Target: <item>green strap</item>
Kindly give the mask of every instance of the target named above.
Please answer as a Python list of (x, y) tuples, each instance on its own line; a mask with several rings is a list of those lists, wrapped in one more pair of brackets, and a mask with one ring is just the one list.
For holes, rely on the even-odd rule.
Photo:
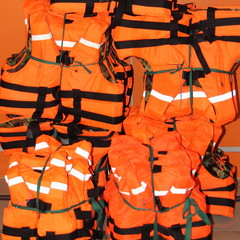
[(90, 202), (92, 206), (92, 208), (97, 214), (97, 219), (98, 225), (101, 230), (103, 230), (104, 213), (104, 201), (102, 199), (99, 201), (95, 200), (97, 199), (92, 198), (91, 200), (90, 198)]
[[(194, 199), (190, 198), (187, 198), (185, 202), (184, 207), (183, 218), (187, 220), (186, 225), (185, 236), (185, 240), (191, 240), (191, 236), (192, 222), (192, 217), (197, 214), (207, 225), (211, 225), (210, 221), (208, 217), (198, 206)], [(194, 212), (192, 212), (192, 208), (194, 208)]]
[(84, 200), (79, 203), (76, 204), (64, 209), (56, 210), (52, 210), (40, 211), (39, 209), (25, 206), (22, 206), (17, 204), (11, 203), (12, 206), (17, 208), (27, 210), (36, 211), (40, 213), (61, 213), (66, 212), (72, 209), (73, 208), (77, 207), (86, 202), (90, 201), (92, 199), (86, 199), (88, 200)]
[[(203, 68), (196, 68), (186, 67), (182, 67), (182, 64), (180, 68), (170, 69), (156, 71), (152, 71), (144, 72), (144, 74), (148, 75), (155, 74), (159, 74), (163, 73), (170, 72), (170, 74), (173, 74), (182, 70), (191, 70), (189, 71), (198, 70), (202, 70), (203, 72)], [(235, 74), (231, 71), (227, 71), (218, 69), (210, 68), (211, 72), (223, 73), (226, 74), (232, 75)]]

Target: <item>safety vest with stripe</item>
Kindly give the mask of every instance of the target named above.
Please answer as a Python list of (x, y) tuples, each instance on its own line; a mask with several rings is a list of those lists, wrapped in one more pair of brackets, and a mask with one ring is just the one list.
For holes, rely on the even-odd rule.
[[(147, 239), (153, 235), (155, 224), (155, 234), (164, 236), (167, 240), (177, 236), (179, 237), (174, 239), (184, 239), (184, 228), (186, 228), (186, 220), (182, 218), (183, 210), (183, 205), (187, 204), (190, 193), (193, 195), (195, 200), (200, 203), (200, 208), (205, 212), (205, 197), (195, 188), (195, 181), (191, 173), (192, 165), (192, 160), (184, 150), (172, 150), (179, 145), (174, 141), (174, 137), (165, 135), (161, 138), (157, 138), (152, 141), (153, 153), (147, 146), (142, 144), (141, 140), (127, 136), (121, 136), (113, 138), (111, 147), (109, 151), (109, 159), (112, 171), (103, 196), (106, 203), (106, 211), (108, 218), (108, 223), (106, 231), (108, 235), (108, 239)], [(210, 239), (211, 228), (197, 215), (193, 217), (193, 222), (191, 239), (197, 239), (203, 237)], [(173, 145), (167, 143), (170, 138)]]
[(202, 192), (206, 195), (207, 207), (207, 213), (214, 215), (220, 215), (232, 218), (234, 217), (234, 213), (236, 196), (236, 167), (232, 165), (229, 161), (228, 157), (223, 151), (218, 148), (214, 148), (212, 154), (211, 152), (207, 152), (203, 159), (203, 162), (198, 172), (198, 179), (200, 183), (200, 188)]
[(165, 120), (169, 117), (164, 116), (166, 109), (181, 90), (185, 82), (182, 78), (182, 68), (187, 67), (188, 61), (188, 50), (190, 29), (189, 31), (190, 15), (186, 14), (179, 20), (172, 17), (163, 15), (157, 16), (130, 16), (125, 14), (116, 28), (112, 30), (112, 34), (117, 51), (120, 58), (123, 59), (133, 56), (138, 58), (142, 64), (145, 70), (144, 89), (141, 107), (141, 112), (155, 119)]
[[(205, 74), (205, 76), (198, 79), (202, 89), (202, 96), (205, 94), (215, 111), (215, 118), (209, 117), (216, 125), (222, 125), (233, 120), (238, 112), (237, 107), (235, 82), (234, 80), (233, 69), (240, 56), (240, 47), (239, 32), (238, 30), (240, 26), (239, 7), (234, 8), (235, 7), (211, 7), (198, 9), (195, 11), (188, 10), (192, 15), (192, 27), (196, 39), (197, 39), (199, 47), (198, 51), (201, 51), (207, 65), (205, 68), (209, 68), (209, 74)], [(191, 68), (202, 68), (202, 59), (199, 59), (196, 55), (197, 51), (192, 51), (191, 60)]]
[[(10, 206), (10, 210), (6, 211), (4, 231), (5, 235), (11, 235), (20, 237), (15, 239), (21, 239), (21, 237), (28, 237), (24, 231), (29, 225), (18, 226), (20, 225), (11, 225), (11, 221), (8, 221), (9, 218), (15, 221), (13, 213), (17, 211), (19, 215), (31, 212), (35, 213), (34, 209), (38, 208), (40, 214), (35, 222), (36, 229), (30, 233), (35, 232), (40, 239), (46, 239), (50, 237), (65, 237), (68, 239), (90, 239), (96, 231), (96, 225), (93, 221), (94, 213), (92, 206), (88, 201), (89, 197), (87, 193), (88, 190), (96, 194), (100, 191), (94, 188), (92, 181), (91, 183), (92, 172), (89, 171), (91, 145), (89, 142), (83, 141), (71, 146), (66, 146), (56, 152), (55, 150), (60, 147), (56, 140), (48, 136), (42, 136), (38, 138), (35, 150), (36, 155), (26, 154), (13, 155), (11, 158), (10, 168), (13, 172), (14, 176), (7, 174), (7, 181), (9, 184), (11, 196), (11, 202), (16, 206)], [(44, 165), (45, 171), (40, 182), (39, 177)], [(52, 154), (46, 165), (45, 161), (52, 151)], [(21, 172), (14, 171), (14, 167), (20, 169)], [(32, 209), (22, 209), (26, 205)], [(37, 206), (36, 196), (38, 198), (39, 206)], [(11, 189), (15, 186), (19, 190)], [(64, 222), (64, 228), (60, 225)], [(35, 195), (38, 190), (38, 197)], [(42, 157), (38, 157), (41, 152)], [(21, 205), (19, 209), (16, 205)], [(11, 229), (13, 229), (13, 233), (11, 234)]]
[(16, 152), (22, 152), (22, 151), (30, 153), (34, 152), (34, 147), (36, 142), (36, 138), (42, 134), (49, 135), (53, 135), (53, 128), (50, 121), (38, 120), (29, 119), (23, 118), (6, 118), (0, 125), (0, 140), (1, 146), (4, 151), (4, 153), (8, 155), (12, 154)]
[[(93, 168), (92, 149), (93, 151), (92, 145), (89, 141), (83, 140), (79, 140), (78, 142), (62, 146), (60, 150), (65, 152), (67, 154), (67, 158), (70, 162), (70, 164), (66, 165), (66, 169), (68, 176), (68, 192), (70, 195), (68, 202), (70, 206), (78, 205), (73, 208), (74, 213), (77, 223), (77, 239), (93, 239), (101, 237), (101, 231), (98, 231), (98, 224), (95, 218), (95, 212), (92, 205), (86, 200), (90, 198), (95, 198), (99, 196), (103, 190), (102, 185), (96, 184), (93, 178), (94, 174)], [(35, 149), (35, 153), (43, 155), (48, 154), (57, 149), (62, 144), (57, 140), (49, 136), (42, 135), (37, 139), (37, 143)], [(63, 168), (64, 164), (60, 162), (58, 166)], [(72, 234), (75, 236), (75, 232)]]

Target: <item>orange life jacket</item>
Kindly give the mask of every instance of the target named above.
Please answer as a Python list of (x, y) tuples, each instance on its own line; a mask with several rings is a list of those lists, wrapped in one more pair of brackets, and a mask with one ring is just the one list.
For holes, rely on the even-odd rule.
[(164, 116), (165, 110), (181, 90), (184, 83), (182, 79), (182, 70), (179, 68), (187, 66), (188, 58), (189, 29), (190, 15), (185, 15), (182, 19), (178, 20), (170, 16), (163, 15), (151, 16), (133, 16), (125, 14), (116, 28), (112, 30), (112, 34), (118, 55), (121, 60), (132, 56), (138, 58), (142, 64), (145, 70), (145, 93), (144, 91), (141, 107), (141, 112), (152, 118), (160, 120), (166, 120), (166, 116)]
[(42, 134), (53, 135), (53, 128), (50, 121), (44, 121), (31, 119), (17, 118), (8, 118), (1, 123), (0, 132), (0, 140), (1, 146), (4, 151), (7, 155), (15, 153), (17, 151), (22, 151), (30, 153), (34, 151), (34, 147), (36, 142), (36, 138)]
[[(233, 120), (237, 114), (236, 97), (236, 92), (234, 80), (234, 77), (231, 71), (240, 56), (240, 43), (238, 30), (240, 26), (239, 9), (231, 6), (231, 7), (216, 7), (201, 8), (194, 11), (189, 10), (192, 16), (192, 29), (198, 45), (197, 50), (191, 52), (191, 57), (190, 62), (192, 68), (207, 68), (209, 73), (204, 76), (199, 78), (198, 80), (204, 93), (206, 94), (207, 98), (215, 110), (215, 118), (209, 117), (215, 124), (222, 125)], [(202, 52), (203, 58), (198, 58), (196, 54), (200, 51)], [(208, 118), (208, 113), (206, 111), (206, 115)]]
[(236, 167), (229, 162), (228, 157), (222, 150), (216, 148), (211, 152), (207, 152), (204, 157), (203, 162), (198, 172), (198, 179), (200, 183), (200, 188), (202, 192), (206, 195), (207, 207), (207, 213), (214, 215), (220, 215), (232, 218), (234, 215), (235, 202), (236, 194)]
[(206, 118), (200, 115), (191, 115), (187, 116), (174, 118), (175, 122), (176, 130), (181, 136), (182, 144), (185, 148), (197, 152), (200, 156), (204, 156), (207, 149), (212, 140), (213, 140), (215, 132), (214, 131), (215, 129), (212, 123)]
[[(51, 137), (42, 135), (38, 139), (35, 149), (35, 154), (20, 153), (11, 156), (10, 161), (10, 167), (6, 178), (9, 185), (11, 197), (11, 205), (6, 209), (4, 218), (3, 239), (13, 239), (13, 235), (17, 239), (21, 239), (25, 237), (37, 237), (42, 240), (56, 237), (57, 238), (63, 237), (70, 239), (94, 239), (95, 228), (94, 219), (94, 212), (92, 206), (88, 201), (88, 191), (92, 191), (91, 195), (96, 195), (96, 191), (91, 180), (92, 174), (89, 169), (91, 145), (89, 142), (83, 141), (71, 146), (66, 146), (57, 150), (62, 145)], [(21, 218), (28, 218), (30, 223), (26, 226), (26, 222), (19, 222)], [(28, 217), (31, 212), (33, 218)], [(40, 174), (42, 170), (45, 174)]]
[[(106, 12), (101, 12), (91, 17), (84, 17), (82, 13), (66, 13), (42, 9), (29, 14), (29, 21), (31, 49), (26, 50), (26, 60), (18, 64), (22, 69), (16, 72), (14, 69), (9, 69), (3, 72), (1, 84), (0, 95), (2, 99), (0, 102), (0, 110), (7, 113), (22, 115), (23, 113), (21, 106), (27, 109), (25, 117), (57, 119), (58, 123), (61, 119), (63, 123), (79, 123), (95, 127), (100, 127), (116, 131), (120, 131), (123, 118), (123, 112), (124, 94), (126, 90), (124, 84), (128, 85), (126, 79), (132, 77), (128, 75), (131, 71), (123, 61), (114, 66), (115, 63), (109, 55), (109, 47), (110, 39), (106, 31), (110, 22), (110, 18)], [(124, 79), (117, 79), (118, 75), (114, 68), (118, 70), (122, 67), (121, 72), (125, 73)], [(21, 101), (17, 98), (21, 92)], [(30, 78), (28, 73), (30, 70), (31, 73)], [(59, 108), (60, 100), (62, 106)]]
[[(192, 195), (196, 201), (200, 203), (200, 208), (204, 211), (205, 198), (196, 190), (192, 190), (195, 186), (195, 181), (191, 173), (192, 165), (192, 161), (184, 150), (179, 149), (180, 145), (174, 136), (170, 134), (163, 134), (160, 138), (155, 138), (151, 141), (152, 149), (142, 144), (141, 140), (127, 136), (114, 137), (109, 152), (109, 161), (112, 171), (111, 175), (103, 195), (106, 202), (106, 211), (108, 218), (108, 223), (106, 231), (108, 235), (108, 239), (147, 239), (155, 235), (161, 235), (169, 239), (184, 239), (184, 228), (186, 228), (186, 219), (183, 218), (183, 204), (188, 204), (190, 191), (193, 191)], [(195, 239), (203, 237), (210, 239), (211, 228), (197, 215), (193, 217), (193, 222), (191, 239)], [(169, 145), (168, 141), (173, 143)]]

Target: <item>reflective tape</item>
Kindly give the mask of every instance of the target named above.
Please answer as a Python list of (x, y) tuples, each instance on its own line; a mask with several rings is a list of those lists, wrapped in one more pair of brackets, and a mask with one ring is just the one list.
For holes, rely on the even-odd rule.
[(15, 161), (13, 162), (9, 165), (9, 169), (14, 166), (18, 165), (18, 163), (19, 162)]
[(50, 164), (54, 165), (55, 166), (61, 167), (65, 167), (65, 161), (59, 159), (53, 158), (52, 158), (50, 162)]
[(77, 42), (69, 41), (55, 40), (56, 45), (60, 47), (63, 46), (64, 47), (68, 47), (72, 48), (76, 43)]
[(68, 187), (68, 185), (63, 183), (55, 182), (51, 182), (50, 188), (53, 189), (62, 190), (63, 191), (67, 191)]
[(173, 185), (170, 190), (173, 194), (186, 194), (187, 190), (188, 189), (175, 188)]
[(128, 192), (119, 191), (120, 193), (126, 195), (130, 196), (130, 193)]
[(72, 175), (82, 181), (88, 181), (92, 176), (92, 174), (84, 174), (81, 172), (73, 168), (72, 168), (70, 172), (68, 173), (71, 175)]
[[(180, 93), (173, 99), (176, 100), (189, 99), (190, 97), (190, 92), (183, 92), (185, 93)], [(192, 94), (193, 98), (205, 98), (208, 96), (202, 91), (193, 91)]]
[(75, 151), (77, 154), (87, 159), (89, 158), (90, 153), (87, 151), (79, 147), (77, 147)]
[(102, 44), (100, 44), (87, 40), (83, 38), (82, 37), (79, 41), (80, 43), (89, 47), (95, 48), (96, 49), (100, 49), (100, 48)]
[(24, 181), (24, 179), (20, 176), (10, 179), (7, 180), (8, 186), (10, 187), (17, 184), (25, 182)]
[[(37, 170), (38, 170), (42, 171), (43, 169), (43, 167), (32, 167), (32, 169)], [(49, 167), (45, 167), (45, 171), (49, 169)]]
[(234, 91), (231, 91), (227, 93), (213, 97), (208, 98), (211, 103), (215, 103), (224, 101), (230, 99), (234, 96), (236, 96), (236, 90), (232, 90)]
[(117, 181), (120, 181), (122, 177), (115, 173), (114, 176), (115, 177), (119, 180)]
[(159, 191), (155, 190), (154, 193), (155, 196), (163, 196), (167, 195), (169, 191), (168, 190), (164, 191)]
[(146, 183), (142, 181), (141, 184), (141, 186), (137, 188), (133, 189), (131, 189), (132, 193), (135, 195), (139, 194), (140, 193), (145, 191), (147, 184)]
[(158, 92), (154, 90), (152, 90), (151, 93), (151, 95), (157, 98), (166, 102), (172, 102), (174, 98), (171, 96), (165, 95)]
[(35, 151), (40, 150), (45, 148), (49, 148), (49, 146), (47, 142), (39, 142), (41, 143), (37, 143), (35, 146)]
[(32, 35), (32, 41), (35, 41), (48, 40), (52, 38), (52, 33), (48, 33), (46, 34)]
[[(27, 187), (31, 190), (37, 192), (37, 184), (33, 184), (33, 183), (26, 182)], [(39, 191), (40, 193), (49, 194), (50, 190), (50, 188), (48, 187), (40, 186)]]
[(67, 172), (69, 172), (72, 168), (72, 164), (66, 164), (66, 168), (65, 166)]

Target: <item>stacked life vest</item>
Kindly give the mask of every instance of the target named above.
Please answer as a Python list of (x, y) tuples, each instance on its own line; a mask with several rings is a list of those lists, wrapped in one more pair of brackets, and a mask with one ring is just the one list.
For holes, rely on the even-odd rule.
[[(28, 18), (29, 36), (28, 43), (23, 53), (24, 57), (17, 55), (3, 66), (3, 72), (1, 78), (1, 87), (0, 94), (1, 98), (0, 109), (3, 113), (13, 114), (36, 119), (43, 118), (54, 119), (63, 123), (72, 123), (107, 129), (114, 131), (120, 131), (123, 118), (123, 105), (127, 83), (127, 79), (132, 79), (127, 72), (131, 73), (131, 67), (122, 61), (117, 61), (110, 49), (111, 38), (107, 30), (111, 19), (105, 8), (100, 8), (98, 12), (91, 13), (78, 12), (74, 13), (68, 12), (69, 8), (68, 3), (59, 2), (48, 6), (44, 4), (36, 10), (32, 10), (33, 6), (30, 7)], [(38, 0), (35, 4), (39, 4)], [(106, 6), (106, 2), (102, 3)], [(89, 10), (87, 6), (86, 11)]]
[(232, 165), (229, 161), (228, 156), (219, 148), (216, 147), (211, 150), (207, 151), (203, 159), (203, 162), (198, 172), (198, 176), (197, 177), (200, 183), (200, 188), (202, 192), (206, 195), (207, 205), (207, 212), (214, 215), (220, 215), (232, 218), (234, 215), (234, 211), (236, 195), (236, 167)]
[[(217, 125), (223, 125), (233, 120), (236, 116), (237, 112), (235, 84), (233, 80), (233, 73), (231, 69), (234, 65), (239, 57), (239, 39), (237, 31), (239, 27), (239, 13), (238, 9), (232, 9), (220, 8), (212, 10), (214, 8), (202, 9), (188, 9), (185, 6), (185, 12), (180, 10), (172, 11), (172, 15), (161, 14), (157, 16), (147, 12), (137, 15), (132, 15), (128, 13), (123, 14), (122, 18), (112, 33), (117, 51), (122, 59), (133, 56), (139, 58), (145, 69), (145, 90), (142, 101), (143, 113), (156, 119), (163, 120), (173, 117), (177, 117), (189, 115), (193, 113), (199, 115), (206, 117)], [(231, 48), (228, 58), (223, 64), (224, 57), (228, 48)], [(222, 110), (227, 108), (229, 113), (227, 114)], [(214, 60), (218, 58), (218, 65)], [(216, 34), (211, 37), (208, 34)], [(207, 28), (210, 23), (211, 27)], [(228, 28), (225, 32), (225, 27)]]
[[(192, 156), (180, 145), (179, 138), (174, 134), (170, 133), (160, 135), (152, 140), (150, 145), (142, 144), (142, 140), (129, 136), (122, 136), (114, 137), (109, 152), (109, 163), (111, 167), (111, 172), (110, 179), (107, 183), (103, 196), (106, 203), (106, 210), (108, 222), (106, 232), (108, 239), (157, 239), (161, 236), (165, 239), (210, 239), (211, 231), (210, 223), (204, 213), (206, 210), (205, 198), (198, 189), (191, 171), (199, 161), (198, 154), (192, 152)], [(189, 211), (194, 212), (195, 207), (195, 214), (192, 216), (188, 215)], [(191, 217), (192, 225), (189, 221)]]
[(95, 219), (95, 212), (91, 200), (97, 197), (96, 194), (100, 190), (94, 187), (92, 180), (91, 163), (90, 155), (91, 149), (91, 143), (84, 140), (70, 146), (62, 146), (60, 142), (50, 136), (42, 135), (37, 140), (35, 147), (35, 152), (31, 154), (27, 153), (19, 153), (11, 155), (9, 169), (6, 175), (6, 180), (10, 189), (11, 200), (8, 207), (4, 209), (3, 230), (2, 239), (77, 239), (94, 239), (99, 238)]

